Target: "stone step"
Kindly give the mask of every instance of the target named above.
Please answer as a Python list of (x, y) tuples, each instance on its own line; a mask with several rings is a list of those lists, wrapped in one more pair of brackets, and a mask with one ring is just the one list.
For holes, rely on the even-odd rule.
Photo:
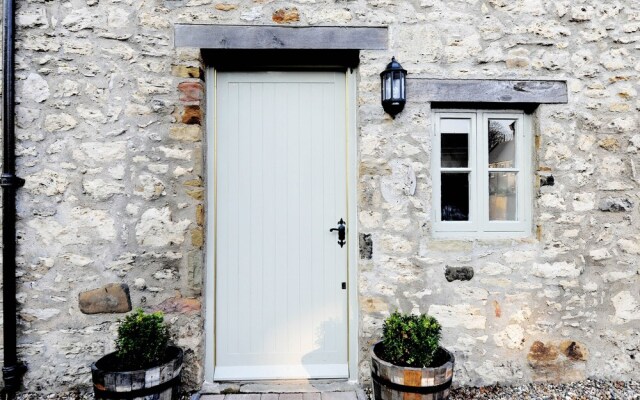
[(296, 393), (255, 393), (217, 394), (204, 394), (200, 396), (199, 400), (358, 400), (358, 397), (355, 391), (337, 391), (335, 392), (318, 392)]

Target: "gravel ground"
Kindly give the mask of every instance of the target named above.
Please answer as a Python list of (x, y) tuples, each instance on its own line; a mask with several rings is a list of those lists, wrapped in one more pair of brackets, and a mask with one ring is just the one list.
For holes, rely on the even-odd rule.
[[(452, 389), (449, 400), (640, 400), (640, 381), (607, 381), (590, 379), (585, 381), (563, 384), (532, 383), (519, 386), (506, 386), (498, 385), (482, 387), (463, 387)], [(365, 391), (369, 398), (371, 397), (371, 387), (364, 387)]]
[(538, 383), (528, 384), (520, 386), (502, 386), (498, 385), (478, 388), (463, 387), (452, 390), (449, 400), (568, 400), (640, 400), (640, 382), (636, 381), (623, 382), (618, 381), (589, 380), (557, 385)]
[[(499, 385), (475, 388), (471, 387), (456, 388), (452, 390), (449, 400), (640, 400), (640, 381), (606, 381), (589, 379), (585, 381), (556, 385), (539, 383), (535, 383), (518, 386), (503, 386)], [(86, 400), (93, 399), (93, 395), (82, 393), (52, 394), (22, 393), (18, 396), (18, 400), (39, 400), (44, 399), (67, 400)], [(365, 386), (365, 392), (370, 395), (370, 388)], [(186, 400), (190, 397), (186, 396), (182, 398)]]

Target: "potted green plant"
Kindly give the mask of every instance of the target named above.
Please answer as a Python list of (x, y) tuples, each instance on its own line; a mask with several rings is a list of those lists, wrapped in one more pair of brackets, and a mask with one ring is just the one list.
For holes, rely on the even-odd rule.
[(118, 328), (118, 336), (116, 340), (116, 351), (101, 358), (91, 366), (95, 397), (97, 399), (178, 399), (183, 358), (183, 352), (180, 348), (168, 345), (169, 333), (162, 312), (146, 313), (139, 308), (132, 313), (126, 316)]
[(375, 400), (409, 399), (414, 400), (434, 400), (447, 399), (452, 380), (455, 359), (452, 353), (440, 346), (441, 327), (436, 319), (426, 314), (418, 315), (403, 314), (395, 310), (385, 321), (383, 327), (383, 339), (372, 347), (372, 361), (371, 365), (373, 392)]

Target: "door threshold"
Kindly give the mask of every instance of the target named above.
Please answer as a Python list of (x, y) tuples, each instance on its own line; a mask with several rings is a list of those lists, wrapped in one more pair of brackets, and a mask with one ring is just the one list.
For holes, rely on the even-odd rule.
[(356, 382), (345, 379), (312, 379), (308, 380), (272, 380), (248, 381), (203, 382), (201, 394), (221, 394), (244, 393), (302, 393), (325, 392), (349, 392), (363, 390)]

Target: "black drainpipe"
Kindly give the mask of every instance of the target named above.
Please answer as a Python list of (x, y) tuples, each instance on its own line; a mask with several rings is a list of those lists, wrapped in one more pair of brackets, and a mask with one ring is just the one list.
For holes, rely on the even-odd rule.
[(26, 371), (26, 365), (18, 361), (17, 354), (17, 331), (16, 322), (17, 318), (16, 295), (16, 190), (24, 185), (24, 180), (15, 175), (15, 135), (14, 116), (15, 112), (14, 39), (15, 35), (14, 26), (15, 19), (14, 12), (14, 0), (4, 0), (3, 14), (4, 20), (3, 49), (3, 155), (3, 168), (0, 177), (0, 185), (2, 189), (2, 209), (3, 281), (3, 315), (4, 365), (2, 369), (4, 384), (1, 395), (5, 399), (14, 399), (22, 383), (22, 376)]

